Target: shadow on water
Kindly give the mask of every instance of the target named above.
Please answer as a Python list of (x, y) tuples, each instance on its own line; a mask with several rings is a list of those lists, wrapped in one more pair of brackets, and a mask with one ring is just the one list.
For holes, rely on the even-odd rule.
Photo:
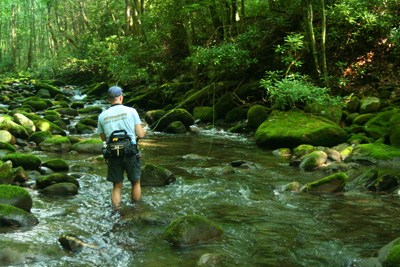
[[(274, 157), (270, 151), (257, 148), (253, 141), (241, 136), (214, 130), (203, 130), (190, 135), (151, 134), (141, 142), (143, 163), (150, 162), (166, 168), (173, 172), (177, 178), (175, 184), (163, 187), (142, 187), (142, 201), (135, 205), (128, 202), (130, 186), (126, 179), (123, 190), (123, 208), (115, 211), (110, 204), (111, 185), (105, 179), (106, 165), (85, 162), (87, 155), (59, 155), (41, 154), (40, 157), (62, 157), (72, 165), (86, 166), (88, 170), (81, 173), (79, 195), (72, 197), (54, 197), (44, 196), (35, 191), (31, 191), (34, 202), (32, 212), (40, 219), (40, 225), (29, 229), (6, 231), (1, 234), (37, 248), (46, 244), (49, 249), (32, 257), (28, 266), (194, 266), (203, 254), (216, 253), (222, 256), (221, 266), (350, 266), (352, 261), (372, 255), (374, 251), (400, 235), (400, 230), (396, 227), (400, 206), (396, 197), (367, 193), (313, 194), (301, 194), (276, 190), (280, 186), (295, 181), (303, 184), (327, 176), (320, 172), (305, 172), (289, 166), (287, 159)], [(220, 224), (225, 232), (222, 237), (205, 244), (187, 247), (174, 247), (161, 239), (162, 233), (171, 220), (187, 214), (202, 215)], [(97, 244), (98, 248), (84, 248), (79, 252), (67, 252), (60, 247), (57, 240), (59, 236), (66, 233), (72, 233), (88, 243)], [(222, 171), (233, 161), (242, 160), (252, 163), (249, 168), (235, 168), (229, 172)]]

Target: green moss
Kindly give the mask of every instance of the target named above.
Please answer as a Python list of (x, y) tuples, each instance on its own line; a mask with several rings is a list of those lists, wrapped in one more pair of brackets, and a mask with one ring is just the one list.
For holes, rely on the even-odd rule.
[(303, 144), (293, 149), (293, 156), (297, 157), (301, 157), (308, 154), (313, 152), (317, 150), (314, 146), (305, 144)]
[(195, 119), (199, 119), (203, 122), (213, 122), (213, 119), (216, 118), (215, 110), (211, 107), (197, 107), (193, 109), (193, 115)]
[(45, 162), (42, 165), (51, 169), (54, 170), (58, 171), (67, 170), (69, 169), (69, 165), (66, 160), (59, 158), (55, 158), (57, 159), (52, 159)]
[(9, 185), (0, 185), (0, 198), (9, 199), (16, 197), (26, 197), (30, 198), (30, 196), (29, 192), (25, 189), (17, 186)]
[(80, 109), (77, 111), (81, 114), (87, 114), (89, 113), (94, 114), (92, 113), (100, 114), (102, 112), (102, 108), (100, 107), (94, 106), (96, 107), (91, 107)]
[(338, 173), (334, 174), (319, 180), (311, 183), (306, 184), (302, 189), (303, 192), (307, 192), (310, 191), (315, 188), (320, 187), (327, 184), (331, 183), (335, 181), (346, 183), (348, 180), (348, 175), (345, 173)]
[(367, 113), (369, 114), (364, 114), (360, 115), (355, 118), (354, 117), (353, 123), (359, 125), (364, 125), (366, 123), (371, 119), (375, 117), (376, 115), (372, 113)]
[(2, 142), (0, 142), (0, 149), (4, 149), (9, 150), (13, 152), (16, 152), (17, 151), (15, 147), (8, 143)]
[(387, 145), (380, 143), (374, 143), (372, 144), (364, 144), (357, 146), (356, 150), (361, 153), (367, 156), (378, 159), (384, 160), (388, 160), (393, 158), (394, 157), (400, 157), (400, 149)]
[(400, 245), (395, 245), (390, 251), (385, 261), (385, 262), (384, 266), (389, 267), (396, 267), (400, 266)]
[(45, 140), (50, 138), (52, 137), (52, 133), (49, 131), (40, 131), (38, 132), (32, 133), (29, 138), (29, 140), (33, 141), (37, 144), (39, 144)]
[(13, 154), (8, 154), (0, 160), (5, 161), (10, 160), (13, 164), (14, 167), (22, 166), (24, 169), (29, 170), (36, 170), (40, 167), (41, 161), (41, 160), (38, 156), (29, 154), (19, 153), (11, 153)]
[(248, 126), (251, 128), (256, 128), (267, 119), (268, 115), (268, 113), (265, 107), (260, 105), (255, 105), (248, 110), (247, 114)]

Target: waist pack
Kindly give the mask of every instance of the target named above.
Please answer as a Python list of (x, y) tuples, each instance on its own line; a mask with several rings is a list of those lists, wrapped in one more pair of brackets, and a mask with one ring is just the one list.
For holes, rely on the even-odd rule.
[(126, 131), (124, 130), (117, 130), (112, 133), (105, 147), (103, 147), (103, 155), (105, 159), (112, 158), (123, 157), (126, 155), (136, 155), (138, 152), (137, 146), (134, 144), (132, 144), (131, 138), (128, 136)]

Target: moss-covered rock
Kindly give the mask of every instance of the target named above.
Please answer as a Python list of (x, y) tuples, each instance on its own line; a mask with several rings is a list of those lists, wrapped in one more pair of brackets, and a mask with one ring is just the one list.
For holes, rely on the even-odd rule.
[(168, 125), (163, 131), (163, 132), (168, 133), (174, 134), (185, 133), (187, 130), (184, 124), (180, 121), (175, 121)]
[(103, 111), (101, 107), (95, 106), (91, 107), (89, 107), (81, 109), (78, 110), (79, 114), (99, 114)]
[(76, 195), (78, 192), (78, 187), (73, 183), (57, 183), (44, 188), (45, 189), (40, 190), (40, 193), (47, 195)]
[(33, 133), (29, 136), (29, 140), (32, 141), (33, 141), (37, 144), (39, 144), (45, 140), (51, 138), (53, 136), (51, 132), (49, 131), (40, 131), (38, 132)]
[(385, 144), (379, 143), (374, 143), (372, 144), (362, 144), (355, 147), (351, 156), (349, 159), (352, 161), (367, 164), (375, 164), (379, 166), (386, 167), (396, 167), (400, 166), (400, 149)]
[(353, 123), (353, 124), (362, 125), (363, 125), (368, 122), (368, 121), (376, 116), (376, 114), (372, 113), (368, 113), (366, 114), (362, 114), (354, 118)]
[(342, 191), (345, 186), (347, 181), (348, 181), (348, 177), (346, 173), (339, 172), (339, 173), (334, 174), (314, 182), (306, 184), (306, 185), (302, 187), (300, 191), (303, 192), (324, 192), (331, 193), (338, 192)]
[(301, 161), (300, 164), (300, 168), (304, 170), (312, 170), (321, 166), (327, 162), (328, 157), (326, 153), (322, 151), (315, 151), (305, 156), (304, 157)]
[(350, 146), (346, 148), (341, 150), (339, 153), (340, 153), (340, 156), (343, 161), (347, 159), (350, 155), (351, 156), (352, 153), (354, 149), (352, 146)]
[(339, 124), (342, 118), (343, 113), (342, 108), (341, 106), (334, 106), (330, 105), (328, 106), (324, 105), (320, 105), (316, 103), (313, 103), (306, 106), (306, 112), (312, 113), (312, 114), (324, 117), (332, 121), (337, 124)]
[(247, 109), (239, 107), (237, 107), (227, 112), (227, 113), (225, 117), (225, 122), (231, 123), (235, 122), (242, 121), (246, 120), (247, 116)]
[(56, 87), (52, 85), (46, 83), (36, 82), (34, 83), (35, 89), (39, 90), (41, 89), (45, 89), (50, 93), (51, 97), (55, 97), (58, 94), (62, 94), (62, 91)]
[(34, 120), (35, 125), (38, 131), (47, 131), (51, 132), (54, 135), (60, 135), (65, 136), (66, 134), (65, 130), (64, 130), (55, 124), (45, 119), (39, 118), (41, 119)]
[(345, 141), (348, 139), (348, 134), (341, 128), (330, 120), (320, 117), (295, 111), (291, 111), (287, 112), (281, 112), (271, 116), (263, 123), (259, 126), (255, 134), (256, 144), (263, 147), (273, 148), (286, 147), (292, 148), (302, 144), (309, 144), (318, 146), (332, 146)]
[(70, 140), (66, 137), (62, 137), (54, 136), (56, 137), (52, 137), (45, 140), (39, 144), (39, 148), (44, 151), (51, 152), (67, 152), (71, 149), (71, 145)]
[(165, 230), (163, 234), (163, 238), (169, 242), (178, 245), (192, 245), (208, 241), (214, 238), (221, 236), (223, 232), (222, 228), (214, 222), (210, 220), (200, 216), (194, 215), (185, 215), (173, 221)]
[(91, 134), (95, 132), (95, 127), (92, 126), (79, 123), (78, 122), (75, 126), (76, 129), (78, 134)]
[(39, 223), (38, 219), (32, 214), (26, 211), (16, 207), (10, 205), (0, 204), (0, 226), (26, 227), (28, 227), (36, 225)]
[(44, 88), (41, 89), (38, 91), (36, 96), (40, 98), (50, 98), (51, 96), (50, 92), (48, 91), (50, 90), (42, 89)]
[(14, 168), (20, 166), (24, 168), (26, 170), (38, 170), (41, 164), (41, 160), (38, 156), (29, 154), (19, 153), (10, 153), (12, 154), (8, 154), (1, 158), (2, 161), (5, 161), (10, 160), (12, 163)]
[(190, 126), (194, 124), (194, 118), (187, 110), (183, 109), (175, 109), (165, 114), (165, 116), (161, 117), (162, 118), (156, 120), (151, 126), (152, 129), (158, 131), (162, 131), (169, 125), (173, 122), (177, 121), (181, 121), (185, 126), (189, 130)]
[(293, 151), (292, 156), (290, 160), (290, 165), (293, 166), (298, 166), (300, 163), (303, 157), (317, 150), (317, 148), (311, 145), (306, 144), (302, 144), (294, 148)]
[(14, 136), (18, 138), (27, 139), (29, 136), (28, 131), (22, 126), (18, 124), (13, 121), (9, 121), (7, 120), (0, 123), (0, 130), (4, 130), (9, 132)]
[(31, 107), (34, 111), (40, 111), (44, 110), (49, 107), (48, 106), (46, 102), (42, 100), (30, 100), (23, 102), (23, 105)]
[(87, 117), (83, 118), (79, 121), (79, 124), (88, 125), (88, 126), (97, 127), (97, 122), (98, 124), (97, 120)]
[(23, 188), (17, 186), (9, 185), (0, 185), (0, 204), (4, 204), (13, 206), (19, 208), (28, 212), (30, 212), (30, 211), (32, 207), (32, 200), (31, 196), (27, 190)]
[(56, 158), (47, 161), (42, 164), (42, 166), (47, 167), (54, 171), (68, 171), (69, 169), (69, 165), (66, 160), (60, 158)]
[(384, 112), (382, 112), (378, 114), (367, 122), (364, 126), (367, 135), (375, 139), (384, 138), (388, 138), (389, 136), (389, 125), (392, 117), (397, 113), (398, 113), (398, 109), (391, 109), (393, 110), (388, 110)]
[(347, 143), (352, 144), (356, 144), (354, 143), (361, 144), (366, 144), (373, 143), (375, 140), (373, 138), (367, 137), (365, 133), (358, 133), (354, 134), (350, 134), (350, 136), (348, 140), (347, 139)]
[(236, 105), (233, 100), (234, 99), (232, 93), (228, 92), (229, 93), (224, 94), (215, 104), (214, 106), (217, 117), (218, 118), (225, 118), (226, 115), (228, 111), (236, 107)]
[(277, 149), (271, 152), (275, 156), (287, 157), (291, 157), (292, 156), (292, 152), (291, 149), (287, 148), (281, 148)]
[(88, 140), (79, 141), (79, 142), (72, 145), (71, 149), (80, 153), (95, 154), (101, 154), (102, 152), (102, 140), (100, 139), (86, 139)]
[(379, 98), (373, 97), (367, 97), (360, 100), (360, 106), (359, 110), (360, 114), (373, 113), (377, 112), (380, 110), (381, 106), (381, 102)]
[(19, 113), (17, 113), (13, 115), (13, 118), (16, 123), (23, 126), (24, 127), (31, 133), (32, 133), (36, 131), (36, 127), (33, 122), (33, 121), (28, 118), (24, 115)]
[(25, 183), (29, 178), (28, 173), (23, 169), (24, 168), (20, 166), (16, 168), (14, 168), (12, 169), (12, 173), (14, 182), (15, 184), (18, 183)]
[(193, 110), (193, 115), (196, 120), (199, 120), (205, 123), (209, 122), (213, 122), (213, 121), (216, 117), (215, 110), (211, 107), (195, 107)]
[(59, 113), (59, 114), (72, 116), (75, 117), (79, 115), (78, 111), (76, 109), (70, 108), (58, 108), (54, 110)]
[(4, 143), (15, 143), (15, 138), (9, 131), (5, 130), (0, 130), (0, 141)]
[(350, 112), (348, 113), (353, 113), (358, 111), (359, 110), (360, 100), (357, 96), (352, 96), (354, 97), (351, 97), (350, 101), (346, 104), (347, 110)]
[(400, 113), (396, 113), (398, 114), (393, 115), (390, 121), (389, 127), (390, 137), (389, 135), (391, 145), (397, 148), (400, 148)]
[(392, 267), (396, 267), (400, 266), (400, 238), (397, 238), (386, 245), (379, 250), (377, 254), (379, 255), (377, 257), (382, 266)]
[(38, 189), (43, 189), (49, 186), (60, 183), (71, 183), (75, 185), (79, 188), (79, 181), (75, 178), (65, 173), (53, 173), (53, 174), (42, 176), (36, 179), (36, 182)]
[(249, 127), (254, 129), (261, 125), (267, 118), (268, 117), (268, 113), (265, 107), (260, 105), (255, 105), (250, 108), (247, 113), (247, 118), (248, 122), (247, 122)]
[(141, 185), (144, 186), (162, 186), (167, 185), (173, 183), (176, 179), (172, 172), (162, 167), (155, 165), (156, 164), (146, 163), (142, 169), (141, 181)]
[(7, 164), (0, 161), (0, 185), (3, 184), (11, 184), (14, 182), (14, 178), (12, 174), (12, 166), (9, 165), (11, 164)]
[(7, 150), (9, 150), (11, 152), (15, 152), (17, 151), (16, 148), (9, 143), (4, 142), (0, 141), (0, 149)]

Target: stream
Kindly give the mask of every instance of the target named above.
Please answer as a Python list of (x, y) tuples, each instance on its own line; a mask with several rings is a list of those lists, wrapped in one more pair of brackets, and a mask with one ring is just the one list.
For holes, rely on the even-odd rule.
[[(106, 164), (92, 164), (86, 160), (90, 155), (32, 151), (44, 161), (53, 158), (64, 158), (70, 165), (70, 173), (79, 173), (80, 188), (78, 195), (69, 197), (61, 196), (46, 196), (29, 189), (33, 199), (32, 213), (40, 220), (38, 225), (28, 229), (0, 229), (1, 234), (17, 241), (30, 243), (39, 250), (43, 244), (54, 249), (54, 253), (39, 253), (30, 260), (25, 262), (25, 266), (195, 266), (202, 254), (215, 253), (221, 256), (220, 266), (350, 266), (362, 258), (372, 257), (375, 251), (394, 239), (400, 236), (400, 229), (397, 225), (400, 206), (398, 196), (364, 192), (349, 192), (333, 194), (311, 194), (279, 191), (280, 187), (294, 181), (304, 184), (330, 175), (321, 171), (305, 172), (296, 167), (289, 166), (289, 159), (272, 156), (272, 151), (259, 148), (252, 139), (247, 136), (230, 133), (223, 129), (205, 129), (194, 126), (192, 133), (180, 135), (150, 133), (140, 143), (144, 163), (152, 163), (166, 168), (176, 175), (176, 183), (162, 187), (142, 187), (142, 200), (136, 204), (130, 204), (130, 183), (125, 179), (122, 197), (122, 210), (117, 211), (112, 208), (110, 197), (112, 184), (106, 181)], [(224, 231), (222, 236), (209, 242), (195, 246), (177, 247), (169, 244), (161, 238), (163, 231), (172, 220), (187, 214), (200, 215), (219, 223)], [(59, 245), (58, 237), (68, 232), (91, 244), (98, 244), (97, 248), (84, 247), (80, 252), (67, 252)], [(238, 159), (251, 163), (249, 168), (233, 168), (234, 172), (224, 172), (225, 168)], [(83, 137), (98, 138), (97, 134)]]

